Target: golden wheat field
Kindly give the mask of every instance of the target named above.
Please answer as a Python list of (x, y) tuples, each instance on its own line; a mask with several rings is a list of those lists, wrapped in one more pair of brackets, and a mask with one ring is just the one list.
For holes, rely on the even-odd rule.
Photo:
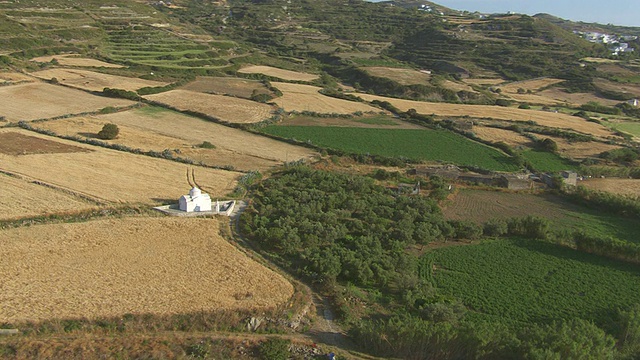
[[(240, 170), (264, 170), (288, 161), (311, 158), (318, 154), (306, 148), (289, 144), (246, 132), (241, 130), (202, 120), (162, 108), (149, 107), (106, 115), (63, 119), (38, 123), (36, 127), (51, 130), (58, 134), (83, 136), (94, 135), (107, 123), (114, 123), (121, 129), (117, 138), (108, 142), (121, 144), (133, 148), (158, 151), (179, 149), (177, 156), (191, 158), (197, 162), (201, 161), (208, 165), (221, 166), (231, 165)], [(206, 141), (212, 143), (216, 149), (207, 149), (196, 147)]]
[(256, 123), (268, 119), (274, 110), (272, 106), (249, 100), (220, 95), (207, 94), (185, 90), (174, 90), (166, 92), (145, 96), (146, 99), (168, 105), (182, 111), (189, 110), (205, 114), (229, 123)]
[[(141, 203), (152, 204), (174, 202), (189, 189), (186, 179), (186, 170), (192, 166), (167, 160), (85, 145), (12, 128), (10, 131), (22, 133), (35, 139), (45, 139), (92, 150), (91, 152), (56, 153), (46, 154), (14, 155), (0, 154), (0, 169), (42, 181), (63, 189), (67, 189), (99, 200), (122, 203)], [(214, 197), (221, 197), (233, 190), (240, 174), (236, 172), (196, 167), (197, 181)], [(3, 128), (0, 133), (9, 130)]]
[(51, 214), (70, 211), (86, 210), (95, 207), (95, 205), (78, 197), (71, 194), (42, 185), (37, 184), (26, 178), (19, 178), (0, 173), (0, 220), (5, 220)]
[(126, 314), (174, 314), (225, 309), (250, 309), (271, 308), (287, 302), (293, 294), (293, 287), (284, 278), (247, 257), (220, 236), (220, 220), (170, 217), (135, 217), (74, 223), (39, 225), (0, 231), (2, 267), (0, 267), (0, 322), (18, 322), (62, 318), (90, 318), (111, 317)]
[(135, 103), (129, 100), (110, 98), (92, 95), (82, 91), (60, 86), (37, 82), (0, 87), (0, 116), (5, 116), (7, 121), (28, 121), (37, 119), (50, 118), (70, 114), (97, 111), (108, 106), (119, 107), (129, 106)]
[(522, 146), (527, 146), (532, 144), (531, 139), (514, 131), (504, 129), (488, 127), (484, 126), (473, 126), (472, 131), (475, 135), (484, 140), (495, 142), (499, 142), (501, 141), (513, 147)]
[(46, 63), (53, 61), (54, 59), (61, 65), (66, 66), (89, 67), (121, 68), (125, 66), (109, 63), (94, 59), (82, 57), (76, 54), (64, 54), (62, 55), (57, 55), (45, 56), (37, 57), (30, 60), (32, 61)]
[(157, 87), (166, 85), (169, 83), (120, 76), (100, 73), (93, 71), (78, 69), (69, 69), (55, 68), (34, 72), (30, 74), (44, 80), (49, 80), (53, 78), (57, 79), (59, 83), (69, 86), (85, 90), (94, 91), (101, 91), (105, 88), (112, 88), (121, 89), (129, 91), (135, 91), (144, 87)]
[(232, 77), (206, 77), (198, 77), (193, 81), (181, 87), (181, 89), (199, 92), (216, 94), (229, 95), (245, 98), (251, 98), (254, 93), (259, 94), (269, 94), (270, 92), (263, 83), (259, 81)]
[(283, 96), (273, 99), (275, 103), (286, 111), (299, 111), (297, 112), (308, 111), (322, 113), (350, 114), (358, 111), (365, 112), (379, 112), (380, 110), (369, 105), (362, 103), (335, 98), (323, 95), (318, 92), (321, 88), (314, 86), (308, 85), (277, 82), (270, 83), (282, 92)]
[(640, 179), (630, 179), (608, 178), (603, 179), (601, 178), (594, 178), (586, 180), (580, 182), (581, 185), (594, 190), (604, 191), (624, 195), (635, 197), (640, 197)]
[(375, 67), (364, 67), (363, 70), (374, 76), (391, 79), (402, 85), (427, 84), (431, 78), (431, 74), (420, 72), (420, 71), (408, 68)]
[(308, 82), (313, 81), (319, 78), (318, 75), (301, 72), (287, 70), (273, 67), (269, 66), (255, 65), (251, 65), (238, 70), (239, 73), (252, 74), (256, 74), (256, 73), (278, 78), (283, 80), (296, 81), (306, 81)]
[(406, 111), (412, 108), (418, 112), (424, 114), (434, 114), (440, 116), (467, 116), (483, 118), (491, 118), (500, 120), (517, 121), (533, 121), (542, 126), (553, 127), (563, 129), (570, 129), (575, 131), (600, 137), (612, 136), (610, 130), (601, 125), (587, 121), (581, 118), (565, 114), (545, 111), (530, 110), (514, 108), (483, 105), (465, 105), (441, 103), (433, 103), (392, 98), (360, 93), (354, 95), (356, 95), (367, 101), (371, 101), (376, 100), (389, 102), (402, 111)]

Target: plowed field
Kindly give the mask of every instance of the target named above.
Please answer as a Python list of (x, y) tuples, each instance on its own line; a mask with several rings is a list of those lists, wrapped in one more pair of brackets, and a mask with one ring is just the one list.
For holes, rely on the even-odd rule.
[(0, 272), (0, 322), (16, 322), (62, 318), (86, 318), (111, 317), (126, 314), (172, 314), (224, 309), (250, 309), (275, 307), (287, 301), (293, 293), (293, 287), (284, 278), (250, 259), (219, 236), (219, 221), (214, 219), (174, 218), (125, 218), (76, 223), (41, 225), (0, 231), (2, 266)]

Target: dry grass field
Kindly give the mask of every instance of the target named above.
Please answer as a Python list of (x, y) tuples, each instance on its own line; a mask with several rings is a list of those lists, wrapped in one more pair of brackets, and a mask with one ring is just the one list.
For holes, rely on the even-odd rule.
[[(45, 139), (93, 150), (89, 152), (59, 153), (23, 155), (12, 155), (0, 154), (0, 169), (35, 179), (65, 189), (105, 201), (124, 203), (141, 203), (152, 204), (174, 202), (189, 189), (184, 175), (190, 166), (172, 161), (85, 145), (12, 128), (9, 132), (17, 132), (33, 137), (35, 142)], [(222, 197), (234, 189), (239, 173), (198, 167), (196, 171), (198, 182), (214, 197)], [(0, 133), (9, 131), (3, 128)]]
[(318, 92), (320, 88), (315, 86), (277, 82), (270, 83), (282, 92), (283, 96), (273, 99), (275, 103), (286, 111), (310, 111), (320, 113), (350, 114), (358, 111), (365, 112), (378, 112), (381, 110), (363, 103), (334, 98), (323, 95)]
[(636, 84), (623, 83), (618, 83), (611, 81), (603, 79), (597, 79), (594, 81), (594, 85), (599, 88), (605, 90), (632, 94), (632, 95), (636, 97), (640, 97), (640, 85)]
[(482, 118), (491, 118), (500, 120), (521, 121), (533, 121), (542, 126), (553, 127), (563, 129), (570, 129), (579, 132), (601, 137), (612, 136), (610, 130), (603, 126), (577, 117), (565, 114), (542, 111), (520, 109), (507, 107), (480, 105), (467, 105), (440, 103), (433, 103), (392, 98), (360, 93), (354, 95), (356, 95), (367, 101), (379, 100), (389, 102), (402, 111), (406, 111), (411, 108), (415, 109), (418, 113), (427, 114), (433, 114), (441, 116), (468, 116)]
[(318, 75), (281, 69), (269, 66), (263, 66), (251, 65), (238, 70), (239, 73), (252, 74), (256, 74), (256, 73), (291, 81), (304, 81), (308, 82), (313, 81), (319, 78)]
[(261, 93), (269, 93), (269, 90), (260, 82), (256, 80), (251, 80), (239, 78), (225, 77), (197, 77), (196, 80), (189, 83), (180, 89), (205, 93), (229, 95), (250, 99), (254, 92)]
[(0, 83), (8, 84), (12, 84), (26, 82), (33, 82), (34, 80), (33, 78), (24, 74), (19, 73), (15, 72), (0, 72)]
[(89, 58), (85, 58), (80, 56), (76, 54), (64, 54), (62, 55), (43, 56), (31, 59), (31, 61), (46, 63), (48, 63), (55, 59), (60, 65), (65, 66), (90, 67), (120, 68), (125, 67), (117, 64), (113, 64), (98, 60)]
[(220, 221), (215, 219), (175, 218), (144, 218), (136, 217), (75, 223), (40, 225), (0, 231), (0, 256), (3, 260), (0, 275), (3, 290), (0, 294), (0, 322), (18, 322), (68, 318), (95, 318), (119, 316), (125, 314), (175, 314), (224, 309), (249, 309), (272, 308), (287, 302), (293, 294), (293, 286), (281, 276), (252, 260), (223, 239), (220, 234)]
[(595, 63), (601, 63), (599, 64), (606, 63), (617, 63), (621, 61), (617, 60), (603, 58), (587, 57), (586, 57), (579, 60), (582, 60), (580, 61)]
[[(38, 123), (37, 127), (51, 130), (58, 134), (84, 136), (96, 134), (106, 122), (118, 125), (120, 132), (118, 137), (110, 142), (147, 150), (162, 151), (166, 149), (180, 149), (179, 157), (185, 157), (214, 166), (224, 166), (231, 165), (240, 170), (265, 170), (284, 162), (313, 157), (316, 153), (308, 149), (246, 132), (241, 130), (206, 121), (161, 108), (147, 107), (113, 114), (65, 119)], [(215, 145), (215, 149), (198, 148), (205, 140)]]
[(517, 89), (523, 89), (527, 91), (535, 92), (543, 88), (556, 84), (563, 82), (564, 80), (560, 79), (550, 78), (541, 78), (537, 79), (523, 81), (513, 82), (500, 86), (503, 92), (508, 93), (517, 93)]
[(256, 123), (270, 118), (274, 109), (271, 105), (264, 104), (249, 100), (220, 95), (206, 94), (192, 91), (182, 90), (174, 90), (166, 92), (145, 96), (145, 98), (159, 103), (165, 104), (182, 111), (187, 110), (194, 111), (208, 115), (229, 123)]
[(468, 220), (480, 223), (495, 218), (501, 218), (505, 219), (513, 217), (521, 217), (529, 215), (542, 216), (549, 218), (560, 218), (566, 216), (562, 210), (560, 203), (557, 199), (550, 196), (540, 196), (529, 194), (522, 194), (505, 192), (489, 191), (474, 191), (462, 190), (456, 194), (454, 198), (444, 206), (443, 211), (446, 218), (452, 220)]
[[(587, 103), (591, 101), (597, 102), (604, 105), (613, 106), (619, 103), (619, 101), (603, 98), (591, 93), (569, 93), (564, 91), (563, 89), (554, 87), (546, 90), (541, 91), (532, 96), (538, 96), (553, 101), (558, 104), (573, 106), (579, 106)], [(513, 97), (519, 96), (516, 94), (509, 95)]]
[(67, 193), (45, 186), (37, 184), (25, 178), (17, 178), (0, 173), (0, 220), (6, 220), (52, 214), (64, 212), (83, 210), (94, 208), (95, 205), (71, 194)]
[(431, 78), (432, 75), (408, 68), (375, 67), (364, 67), (363, 69), (373, 76), (387, 78), (396, 82), (402, 85), (427, 84)]
[(604, 143), (592, 141), (593, 142), (571, 142), (563, 138), (543, 135), (536, 135), (539, 139), (550, 138), (555, 141), (558, 146), (558, 152), (567, 157), (579, 160), (589, 157), (597, 157), (600, 153), (620, 148), (620, 146), (612, 145)]
[(0, 87), (0, 99), (2, 99), (2, 107), (0, 107), (0, 116), (5, 116), (8, 121), (32, 120), (44, 118), (50, 118), (67, 114), (75, 114), (85, 112), (97, 111), (108, 106), (120, 107), (129, 106), (135, 103), (128, 100), (95, 96), (79, 90), (39, 82)]
[(465, 91), (475, 93), (478, 92), (475, 90), (470, 86), (464, 83), (460, 82), (456, 82), (448, 80), (446, 80), (442, 82), (441, 86), (447, 89), (449, 89), (457, 92), (461, 91)]
[(169, 83), (146, 80), (106, 74), (87, 70), (75, 69), (67, 69), (58, 68), (39, 71), (30, 74), (44, 80), (48, 80), (55, 78), (61, 83), (73, 87), (85, 90), (94, 91), (102, 91), (105, 87), (134, 91), (144, 87), (155, 87), (167, 85)]
[(473, 126), (472, 132), (481, 139), (490, 141), (495, 142), (499, 142), (501, 141), (513, 147), (524, 146), (529, 146), (532, 144), (532, 140), (514, 131), (503, 129), (481, 126)]
[(504, 80), (499, 78), (466, 78), (468, 79), (463, 79), (464, 82), (468, 84), (481, 85), (495, 85), (500, 84), (504, 82)]
[(594, 190), (604, 191), (624, 195), (636, 197), (640, 197), (640, 179), (627, 179), (607, 178), (603, 179), (599, 178), (585, 180), (580, 182), (581, 185)]

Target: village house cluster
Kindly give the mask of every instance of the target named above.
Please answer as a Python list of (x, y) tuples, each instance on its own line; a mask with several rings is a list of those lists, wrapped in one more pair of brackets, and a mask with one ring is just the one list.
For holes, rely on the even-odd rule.
[(637, 39), (637, 36), (624, 35), (620, 36), (609, 34), (602, 33), (598, 32), (589, 32), (573, 31), (577, 34), (589, 41), (595, 43), (607, 44), (610, 45), (610, 50), (612, 51), (612, 55), (618, 55), (622, 53), (629, 52), (633, 52), (636, 50), (628, 45), (627, 41), (632, 41)]

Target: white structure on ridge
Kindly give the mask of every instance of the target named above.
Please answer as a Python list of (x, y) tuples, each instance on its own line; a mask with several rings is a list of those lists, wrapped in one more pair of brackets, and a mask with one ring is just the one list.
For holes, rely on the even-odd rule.
[(181, 211), (190, 212), (197, 212), (212, 211), (212, 204), (210, 196), (206, 193), (202, 193), (200, 189), (194, 186), (189, 192), (189, 194), (181, 196), (179, 200), (179, 207)]

